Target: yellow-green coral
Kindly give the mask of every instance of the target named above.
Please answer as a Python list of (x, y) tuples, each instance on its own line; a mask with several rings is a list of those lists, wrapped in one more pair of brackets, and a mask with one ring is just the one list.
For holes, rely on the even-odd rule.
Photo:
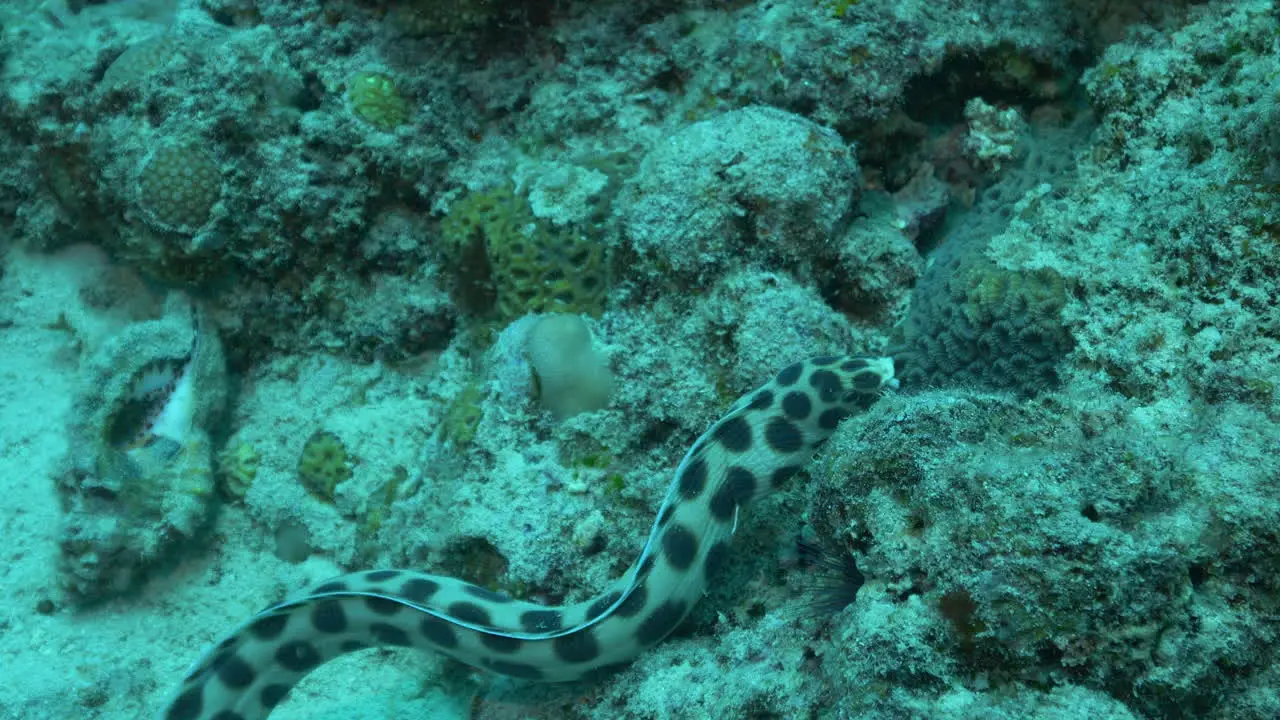
[(260, 462), (260, 455), (251, 443), (239, 441), (228, 444), (217, 456), (218, 474), (221, 488), (226, 495), (233, 498), (243, 498), (255, 479)]
[(987, 263), (971, 266), (963, 279), (967, 287), (966, 302), (961, 308), (971, 323), (991, 323), (1002, 317), (1026, 316), (1030, 322), (1041, 323), (1057, 316), (1066, 303), (1067, 297), (1065, 282), (1061, 275), (1051, 269), (1017, 272), (1003, 269)]
[(402, 466), (396, 466), (393, 470), (393, 474), (383, 487), (368, 498), (362, 514), (362, 522), (359, 530), (370, 536), (376, 533), (382, 524), (399, 494), (400, 489), (408, 478), (408, 470)]
[(833, 17), (838, 18), (843, 18), (853, 6), (860, 4), (861, 0), (820, 0), (819, 5), (831, 11)]
[(457, 447), (465, 447), (472, 441), (483, 415), (484, 392), (481, 383), (473, 382), (465, 387), (453, 400), (447, 408), (440, 430), (442, 438), (450, 441)]
[(514, 318), (530, 312), (584, 313), (597, 316), (602, 312), (605, 286), (603, 250), (600, 246), (573, 232), (551, 230), (539, 224), (530, 233), (499, 239), (489, 247), (497, 288), (498, 311), (506, 318)]
[(510, 320), (532, 312), (584, 313), (598, 316), (603, 309), (606, 286), (605, 256), (602, 247), (574, 231), (551, 228), (534, 217), (525, 199), (507, 186), (469, 193), (456, 203), (441, 225), (442, 249), (459, 274), (459, 289), (466, 297), (461, 299), (468, 308), (481, 314), (495, 310), (499, 320)]
[(408, 121), (410, 114), (409, 105), (401, 95), (392, 78), (384, 74), (375, 72), (358, 72), (350, 77), (347, 84), (347, 98), (353, 112), (363, 120), (382, 130), (391, 130)]
[(298, 475), (303, 484), (312, 495), (326, 502), (332, 502), (337, 485), (351, 477), (350, 459), (343, 443), (335, 434), (325, 431), (318, 431), (309, 438), (304, 447), (298, 463)]
[(130, 84), (136, 84), (181, 54), (183, 47), (182, 37), (175, 33), (163, 33), (128, 46), (109, 66), (101, 79), (101, 87), (108, 89)]

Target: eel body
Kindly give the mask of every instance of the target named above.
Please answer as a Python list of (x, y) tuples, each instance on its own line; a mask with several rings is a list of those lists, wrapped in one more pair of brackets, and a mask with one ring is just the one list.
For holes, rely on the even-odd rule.
[(164, 720), (262, 720), (308, 672), (343, 654), (370, 647), (401, 646), (436, 651), (475, 667), (518, 678), (552, 682), (590, 679), (614, 671), (666, 637), (685, 617), (729, 554), (729, 542), (743, 507), (781, 487), (805, 465), (846, 416), (868, 408), (882, 392), (897, 385), (891, 357), (825, 356), (791, 364), (762, 386), (742, 397), (694, 443), (679, 465), (642, 552), (626, 573), (592, 600), (563, 606), (537, 606), (458, 579), (397, 569), (374, 570), (338, 576), (257, 614), (206, 654), (194, 666), (161, 715)]

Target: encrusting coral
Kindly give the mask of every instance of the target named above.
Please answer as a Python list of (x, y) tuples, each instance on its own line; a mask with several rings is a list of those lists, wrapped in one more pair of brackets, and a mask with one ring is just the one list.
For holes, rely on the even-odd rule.
[(310, 436), (303, 448), (298, 464), (298, 475), (303, 484), (312, 495), (326, 502), (333, 502), (337, 485), (349, 479), (352, 474), (346, 449), (340, 438), (332, 432), (320, 430)]
[(250, 488), (257, 475), (261, 457), (254, 445), (244, 441), (234, 441), (227, 444), (217, 456), (217, 472), (220, 479), (220, 487), (225, 494), (236, 499), (243, 498)]

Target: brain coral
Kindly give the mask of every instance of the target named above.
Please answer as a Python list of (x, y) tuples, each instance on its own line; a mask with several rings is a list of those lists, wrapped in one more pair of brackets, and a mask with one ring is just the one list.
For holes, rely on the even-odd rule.
[(981, 255), (982, 244), (972, 243), (967, 251), (942, 246), (914, 292), (912, 306), (900, 335), (912, 352), (902, 381), (924, 386), (954, 384), (1013, 390), (1029, 394), (1057, 384), (1057, 363), (1075, 345), (1060, 316), (1067, 301), (1066, 281), (1052, 269), (1022, 270), (1003, 269)]

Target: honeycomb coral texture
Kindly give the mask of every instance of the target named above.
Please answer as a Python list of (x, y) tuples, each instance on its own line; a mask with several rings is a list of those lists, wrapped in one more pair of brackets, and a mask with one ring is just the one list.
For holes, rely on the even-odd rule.
[(222, 192), (222, 179), (217, 159), (208, 151), (192, 143), (184, 142), (166, 145), (159, 148), (144, 162), (138, 177), (138, 202), (148, 219), (162, 229), (190, 233), (198, 229), (206, 223)]
[(494, 289), (496, 297), (489, 299), (501, 318), (509, 320), (530, 312), (580, 312), (597, 315), (603, 306), (607, 281), (605, 253), (600, 244), (571, 230), (548, 228), (534, 217), (525, 198), (506, 186), (471, 193), (458, 202), (441, 225), (446, 251), (460, 267), (474, 267), (477, 263), (462, 260), (470, 250), (483, 256), (490, 276), (481, 280), (483, 285)]

